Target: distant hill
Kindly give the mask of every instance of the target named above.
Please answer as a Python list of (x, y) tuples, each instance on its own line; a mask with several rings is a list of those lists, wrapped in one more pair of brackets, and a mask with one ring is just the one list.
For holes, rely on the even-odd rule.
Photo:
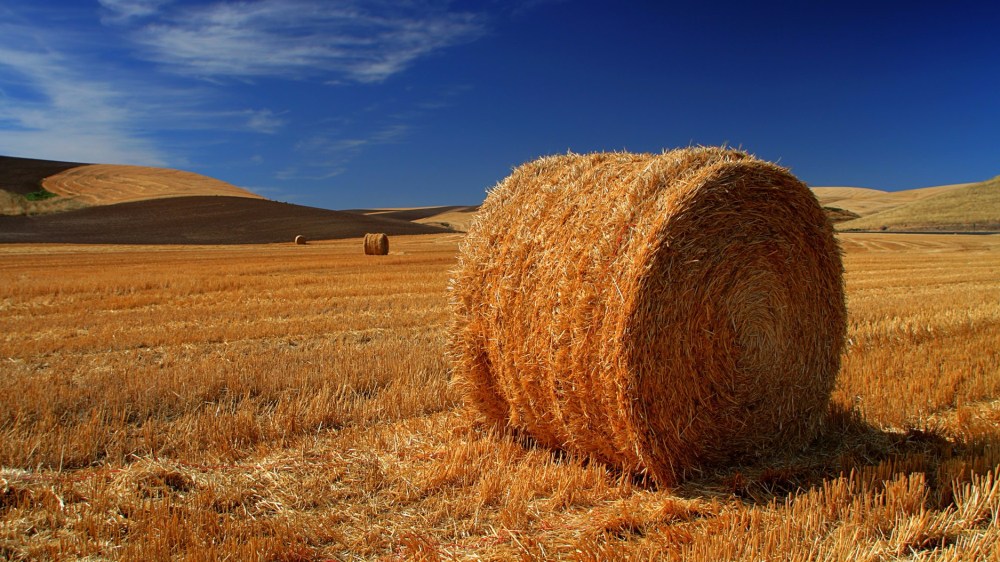
[(965, 187), (974, 184), (964, 183), (896, 191), (888, 191), (859, 187), (817, 187), (811, 188), (822, 205), (836, 207), (856, 214), (862, 217), (894, 208), (909, 203), (945, 192)]
[(957, 186), (950, 186), (946, 189), (937, 188), (907, 202), (839, 224), (841, 230), (940, 231), (1000, 231), (1000, 176), (987, 181)]
[(118, 244), (236, 244), (290, 242), (299, 234), (310, 240), (360, 237), (369, 232), (381, 232), (391, 235), (449, 232), (446, 228), (397, 219), (390, 216), (368, 216), (269, 201), (249, 191), (210, 177), (180, 170), (134, 166), (72, 163), (0, 156), (0, 243), (23, 242)]
[(119, 165), (75, 163), (0, 156), (0, 215), (14, 215), (58, 213), (85, 207), (162, 198), (190, 196), (235, 196), (261, 199), (259, 195), (220, 180), (191, 172), (165, 168)]
[(187, 196), (97, 206), (60, 213), (31, 216), (0, 216), (0, 243), (27, 242), (102, 244), (246, 244), (291, 242), (297, 234), (309, 240), (361, 237), (367, 232), (381, 232), (392, 235), (442, 233), (448, 229), (389, 218), (373, 217), (244, 197), (212, 196)]
[(199, 196), (227, 196), (259, 199), (263, 197), (223, 181), (196, 173), (173, 169), (136, 166), (96, 164), (72, 168), (44, 179), (41, 185), (48, 191), (63, 197), (73, 198), (90, 206), (115, 204), (127, 202), (174, 197)]
[(814, 187), (812, 190), (840, 230), (882, 230), (945, 231), (996, 230), (1000, 219), (996, 188), (997, 178), (989, 181), (938, 186), (892, 192), (860, 187)]
[(399, 208), (387, 209), (354, 209), (347, 211), (353, 213), (376, 217), (390, 218), (411, 221), (422, 224), (437, 226), (460, 232), (466, 232), (472, 219), (479, 210), (479, 206), (438, 206), (434, 207)]

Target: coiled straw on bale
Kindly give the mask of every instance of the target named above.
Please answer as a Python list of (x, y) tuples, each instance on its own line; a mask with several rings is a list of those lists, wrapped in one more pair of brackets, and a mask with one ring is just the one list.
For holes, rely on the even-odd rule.
[(383, 233), (370, 233), (365, 235), (364, 242), (364, 251), (366, 255), (387, 255), (389, 252), (389, 243), (387, 235)]
[(303, 245), (307, 244), (307, 241), (305, 237), (301, 235), (297, 235), (294, 239), (294, 243), (297, 245)]
[(608, 153), (546, 157), (521, 166), (490, 192), (462, 247), (452, 287), (455, 316), (452, 332), (455, 384), (475, 413), (544, 444), (601, 460), (668, 486), (706, 468), (749, 460), (770, 451), (804, 445), (815, 435), (824, 414), (839, 366), (846, 324), (840, 252), (830, 224), (810, 189), (784, 169), (732, 149), (689, 148), (658, 154)]

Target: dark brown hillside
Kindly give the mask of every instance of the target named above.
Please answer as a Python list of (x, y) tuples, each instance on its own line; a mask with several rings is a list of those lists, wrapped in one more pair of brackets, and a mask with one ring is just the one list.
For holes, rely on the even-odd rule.
[(23, 242), (42, 243), (121, 244), (242, 244), (291, 242), (297, 234), (313, 240), (360, 237), (369, 232), (382, 232), (391, 235), (437, 233), (449, 231), (439, 227), (387, 218), (375, 217), (242, 197), (191, 196), (149, 200), (86, 208), (58, 214), (33, 216), (0, 216), (0, 243)]
[(22, 195), (38, 191), (42, 188), (42, 180), (69, 169), (87, 165), (86, 164), (4, 156), (0, 156), (0, 189)]

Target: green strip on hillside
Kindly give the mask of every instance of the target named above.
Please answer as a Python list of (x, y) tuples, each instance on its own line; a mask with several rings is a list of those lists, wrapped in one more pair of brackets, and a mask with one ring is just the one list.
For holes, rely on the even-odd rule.
[(31, 192), (24, 195), (24, 198), (30, 201), (40, 201), (49, 199), (57, 196), (57, 194), (50, 192), (43, 188), (37, 191)]

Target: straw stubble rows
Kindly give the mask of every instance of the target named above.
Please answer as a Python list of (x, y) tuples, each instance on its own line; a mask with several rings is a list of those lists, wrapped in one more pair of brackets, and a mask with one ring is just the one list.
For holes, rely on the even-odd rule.
[(559, 454), (470, 424), (449, 385), (447, 284), (459, 239), (453, 235), (394, 239), (393, 255), (376, 261), (359, 254), (357, 241), (228, 248), (4, 246), (0, 267), (0, 554), (11, 559), (64, 557), (305, 560), (332, 559), (686, 558), (690, 560), (926, 557), (963, 558), (997, 553), (1000, 490), (997, 481), (1000, 399), (1000, 243), (990, 238), (843, 235), (850, 318), (848, 344), (825, 430), (806, 455), (778, 457), (763, 465), (722, 468), (668, 490), (645, 487), (601, 464)]

